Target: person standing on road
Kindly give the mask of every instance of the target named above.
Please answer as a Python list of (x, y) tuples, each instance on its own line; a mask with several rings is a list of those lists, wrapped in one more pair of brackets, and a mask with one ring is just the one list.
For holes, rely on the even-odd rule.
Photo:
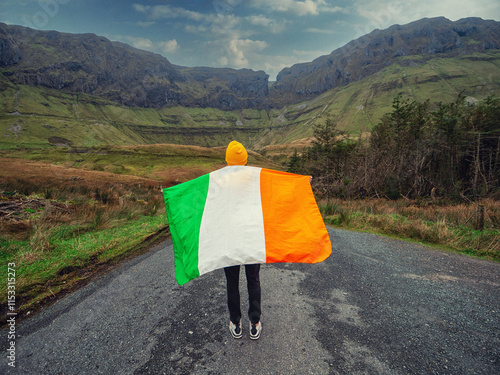
[[(249, 326), (251, 339), (259, 339), (262, 329), (262, 325), (260, 321), (261, 313), (261, 298), (260, 275), (260, 264), (246, 264), (245, 269), (249, 302), (249, 307), (248, 314), (250, 321)], [(230, 318), (229, 329), (232, 336), (236, 339), (242, 338), (240, 298), (239, 288), (240, 270), (240, 265), (224, 267), (227, 284), (227, 300)], [(242, 144), (236, 141), (231, 141), (226, 150), (226, 161), (228, 166), (240, 165), (243, 166), (247, 164), (248, 153)]]

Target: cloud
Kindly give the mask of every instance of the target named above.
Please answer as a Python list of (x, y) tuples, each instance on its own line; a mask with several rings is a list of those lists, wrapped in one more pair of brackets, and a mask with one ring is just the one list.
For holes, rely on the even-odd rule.
[[(144, 14), (151, 20), (181, 18), (185, 20), (183, 28), (186, 34), (196, 35), (197, 47), (193, 47), (192, 53), (200, 54), (204, 56), (203, 60), (210, 62), (215, 62), (220, 66), (238, 68), (252, 68), (256, 66), (256, 61), (265, 61), (261, 54), (268, 46), (268, 42), (251, 37), (264, 31), (265, 32), (275, 34), (285, 31), (287, 22), (278, 20), (262, 15), (252, 15), (242, 16), (229, 12), (209, 12), (203, 14), (168, 5), (154, 6), (134, 4), (134, 10), (140, 14)], [(135, 38), (128, 41), (137, 47), (167, 55), (178, 50), (177, 40), (160, 43), (154, 43), (146, 39)], [(230, 4), (239, 5), (235, 0)]]
[[(149, 6), (136, 3), (133, 7), (136, 12), (147, 17), (144, 21), (154, 21), (158, 23), (162, 20), (178, 19), (183, 21), (184, 36), (191, 40), (196, 40), (196, 45), (192, 47), (183, 46), (184, 53), (188, 52), (194, 56), (189, 61), (193, 64), (202, 64), (236, 68), (246, 68), (266, 71), (273, 79), (280, 70), (299, 59), (303, 61), (310, 61), (318, 56), (315, 51), (292, 52), (290, 56), (275, 55), (271, 50), (272, 35), (283, 33), (292, 23), (293, 17), (298, 16), (317, 15), (321, 12), (328, 14), (340, 12), (346, 12), (344, 8), (329, 5), (325, 0), (251, 0), (247, 1), (237, 0), (220, 0), (217, 4), (226, 4), (225, 11), (219, 11), (215, 8), (211, 11), (203, 13), (194, 12), (168, 5)], [(146, 40), (131, 41), (134, 46), (138, 46), (168, 56), (179, 48), (175, 39), (170, 44), (150, 43)], [(306, 31), (320, 33), (332, 33), (331, 29), (322, 31), (319, 27), (311, 27)], [(254, 9), (252, 11), (236, 12), (236, 6), (250, 6)], [(202, 55), (203, 60), (195, 56)], [(183, 40), (180, 35), (176, 40)]]
[(248, 39), (233, 39), (229, 41), (227, 49), (227, 55), (222, 57), (222, 61), (227, 61), (227, 65), (234, 66), (240, 68), (247, 68), (249, 65), (249, 59), (255, 56), (257, 51), (260, 51), (264, 49), (268, 46), (266, 42), (262, 41), (256, 41)]
[(262, 9), (268, 9), (279, 12), (287, 13), (299, 16), (314, 15), (318, 15), (322, 13), (337, 13), (339, 12), (348, 13), (348, 10), (339, 6), (331, 6), (324, 0), (304, 0), (300, 1), (296, 0), (252, 0), (249, 5)]
[(150, 18), (156, 20), (160, 19), (183, 18), (198, 21), (202, 20), (205, 16), (204, 14), (197, 12), (178, 7), (172, 7), (168, 5), (159, 5), (153, 6), (138, 4), (137, 3), (132, 6), (138, 13), (142, 13), (146, 15)]
[(154, 25), (155, 23), (156, 22), (146, 21), (144, 22), (140, 21), (136, 23), (138, 24), (137, 25), (141, 27), (145, 27), (146, 28)]
[(197, 34), (212, 39), (222, 39), (231, 40), (237, 38), (243, 38), (264, 32), (265, 33), (277, 34), (282, 33), (290, 22), (283, 20), (277, 20), (261, 15), (252, 15), (244, 17), (237, 16), (233, 14), (213, 13), (206, 14), (203, 20), (197, 23), (185, 23), (184, 30), (191, 34)]
[(358, 30), (362, 33), (366, 33), (376, 28), (383, 29), (395, 24), (406, 24), (425, 17), (433, 17), (444, 16), (453, 21), (463, 18), (474, 16), (486, 19), (500, 19), (500, 2), (486, 1), (481, 2), (470, 0), (418, 0), (396, 1), (372, 0), (368, 1), (364, 0), (353, 0), (353, 8), (356, 14), (360, 16), (365, 20), (363, 30)]
[[(179, 7), (174, 7), (167, 5), (162, 5), (152, 6), (135, 3), (133, 7), (136, 12), (146, 15), (151, 20), (181, 18), (185, 19), (184, 25), (184, 29), (187, 33), (194, 34), (213, 40), (216, 39), (223, 39), (230, 40), (247, 38), (253, 35), (265, 32), (275, 34), (283, 33), (291, 22), (287, 20), (278, 20), (261, 14), (255, 15), (239, 16), (233, 13), (225, 12), (212, 12), (202, 13), (190, 11)], [(224, 4), (240, 5), (243, 0), (224, 0)], [(141, 24), (148, 25), (147, 21)]]
[(153, 43), (150, 39), (138, 37), (128, 36), (120, 36), (116, 38), (128, 44), (130, 44), (134, 47), (140, 49), (149, 50), (153, 47)]
[(312, 33), (329, 34), (334, 34), (338, 33), (338, 31), (330, 29), (323, 29), (311, 27), (312, 28), (307, 28), (303, 31), (306, 32)]
[(196, 34), (203, 34), (207, 32), (208, 30), (206, 26), (204, 25), (195, 25), (187, 24), (184, 26), (184, 30), (189, 33)]
[(208, 34), (211, 39), (219, 39), (226, 40), (232, 38), (236, 38), (240, 37), (243, 33), (241, 25), (242, 23), (242, 18), (231, 14), (209, 14), (205, 19), (203, 25), (208, 30)]
[(124, 36), (122, 35), (120, 36), (109, 37), (111, 38), (109, 39), (118, 40), (131, 45), (136, 48), (165, 55), (172, 54), (178, 50), (179, 46), (176, 39), (166, 41), (154, 42), (147, 38), (138, 37), (130, 36)]
[(172, 39), (172, 40), (161, 42), (156, 43), (156, 44), (160, 50), (167, 54), (176, 52), (179, 46), (176, 40), (177, 39)]
[(320, 12), (323, 13), (339, 13), (349, 14), (350, 12), (347, 8), (343, 8), (339, 6), (330, 6), (326, 4), (325, 4), (320, 7)]
[(252, 0), (249, 5), (259, 8), (269, 8), (274, 11), (290, 13), (298, 16), (313, 15), (319, 15), (319, 7), (326, 4), (324, 0), (306, 0), (302, 1), (292, 0)]
[(263, 15), (253, 15), (245, 18), (252, 26), (256, 26), (265, 28), (268, 31), (275, 34), (279, 34), (285, 30), (288, 23), (287, 21), (278, 21), (274, 19), (267, 17)]
[(319, 13), (318, 7), (318, 3), (322, 3), (322, 1), (304, 0), (306, 1), (293, 1), (289, 2), (290, 4), (286, 6), (284, 10), (295, 14), (301, 16), (307, 15), (309, 14), (314, 15), (318, 15)]

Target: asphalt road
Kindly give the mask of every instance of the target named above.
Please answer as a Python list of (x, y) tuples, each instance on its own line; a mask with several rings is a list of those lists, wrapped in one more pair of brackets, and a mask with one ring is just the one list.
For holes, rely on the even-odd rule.
[[(248, 336), (248, 319), (244, 320), (244, 337), (237, 341), (229, 335), (223, 270), (217, 270), (180, 287), (173, 278), (173, 250), (170, 242), (161, 244), (149, 252), (122, 265), (17, 326), (16, 331), (16, 369), (8, 366), (7, 353), (3, 350), (0, 362), (0, 374), (315, 374), (500, 374), (500, 264), (433, 250), (417, 245), (370, 234), (363, 234), (329, 228), (333, 246), (333, 255), (323, 263), (313, 265), (301, 264), (263, 265), (261, 269), (263, 304), (263, 331), (260, 340), (250, 340)], [(242, 309), (246, 310), (246, 293), (242, 290)], [(3, 348), (7, 339), (5, 329), (2, 333)]]

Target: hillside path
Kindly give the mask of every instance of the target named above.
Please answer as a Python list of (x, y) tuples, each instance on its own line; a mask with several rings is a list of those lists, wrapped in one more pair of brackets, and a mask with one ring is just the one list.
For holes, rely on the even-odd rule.
[[(174, 280), (173, 251), (171, 241), (158, 245), (149, 252), (123, 264), (18, 325), (17, 332), (16, 370), (7, 366), (6, 351), (1, 351), (0, 374), (335, 374), (500, 374), (500, 264), (434, 250), (414, 244), (375, 235), (328, 228), (333, 246), (332, 256), (318, 265), (294, 264), (263, 265), (261, 269), (263, 330), (260, 340), (250, 340), (248, 336), (248, 319), (243, 318), (244, 334), (241, 340), (234, 340), (228, 332), (224, 273), (220, 269), (179, 287)], [(242, 311), (247, 309), (246, 292), (242, 290)], [(6, 340), (5, 330), (0, 337)], [(240, 274), (244, 286), (244, 272)]]

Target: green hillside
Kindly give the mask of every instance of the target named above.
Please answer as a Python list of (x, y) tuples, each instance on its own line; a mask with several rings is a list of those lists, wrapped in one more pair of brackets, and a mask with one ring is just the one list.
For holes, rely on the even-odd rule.
[(331, 90), (310, 101), (287, 107), (273, 121), (274, 126), (280, 124), (286, 128), (275, 131), (270, 131), (259, 141), (259, 145), (289, 143), (312, 135), (312, 125), (317, 122), (321, 122), (330, 117), (337, 123), (339, 128), (355, 135), (368, 131), (379, 121), (384, 114), (390, 111), (393, 99), (399, 93), (421, 101), (429, 99), (431, 103), (453, 102), (460, 93), (466, 96), (471, 103), (491, 96), (500, 96), (500, 52), (492, 51), (485, 54), (478, 54), (449, 58), (420, 59), (416, 56), (399, 58), (393, 64), (379, 72), (357, 82), (352, 83), (344, 87)]
[(11, 148), (21, 145), (33, 147), (62, 146), (87, 147), (106, 145), (132, 145), (162, 143), (189, 144), (207, 146), (219, 146), (225, 143), (227, 139), (237, 138), (249, 143), (264, 128), (269, 125), (271, 112), (248, 109), (233, 111), (226, 111), (210, 108), (191, 108), (175, 107), (156, 110), (151, 108), (128, 107), (97, 97), (80, 94), (68, 94), (52, 89), (22, 85), (15, 85), (5, 82), (5, 87), (0, 93), (0, 143), (2, 148)]

